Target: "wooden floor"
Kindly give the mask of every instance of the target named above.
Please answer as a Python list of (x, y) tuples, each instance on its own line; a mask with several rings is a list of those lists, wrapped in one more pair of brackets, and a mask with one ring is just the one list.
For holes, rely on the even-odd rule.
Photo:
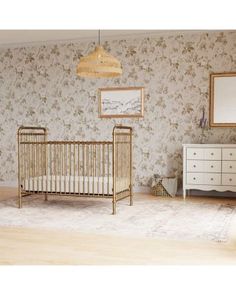
[[(230, 239), (228, 243), (224, 243), (187, 241), (176, 241), (141, 238), (136, 239), (123, 237), (67, 232), (68, 231), (45, 230), (11, 227), (0, 227), (0, 264), (79, 264), (91, 264), (95, 265), (102, 264), (236, 264), (236, 225), (234, 222), (230, 229)], [(0, 201), (7, 198), (11, 198), (16, 196), (16, 189), (2, 187), (0, 190)], [(217, 203), (219, 199), (212, 197), (205, 198), (199, 197), (188, 197), (195, 202), (202, 202)], [(142, 194), (136, 194), (136, 198), (148, 199), (153, 198), (153, 196)], [(235, 204), (236, 206), (236, 199), (221, 199), (220, 201)], [(182, 202), (182, 198), (178, 197), (176, 199)]]

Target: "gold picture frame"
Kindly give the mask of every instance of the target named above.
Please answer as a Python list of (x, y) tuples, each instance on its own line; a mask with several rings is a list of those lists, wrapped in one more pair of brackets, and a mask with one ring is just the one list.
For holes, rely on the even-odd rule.
[(236, 107), (236, 72), (225, 72), (223, 73), (211, 73), (210, 76), (209, 91), (210, 89), (209, 95), (210, 99), (209, 104), (209, 123), (210, 127), (236, 127), (236, 111), (235, 113)]
[(99, 88), (99, 117), (102, 118), (143, 118), (144, 114), (144, 87), (122, 87), (116, 88)]

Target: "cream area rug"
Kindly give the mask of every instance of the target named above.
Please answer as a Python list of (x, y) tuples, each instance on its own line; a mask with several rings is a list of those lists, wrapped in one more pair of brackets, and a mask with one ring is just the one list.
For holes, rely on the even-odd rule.
[(23, 199), (23, 209), (17, 209), (16, 200), (7, 200), (0, 202), (0, 226), (13, 226), (54, 229), (60, 229), (73, 230), (81, 232), (101, 234), (124, 235), (131, 237), (146, 237), (179, 240), (209, 240), (219, 242), (226, 242), (228, 238), (228, 233), (230, 224), (235, 213), (235, 207), (231, 205), (219, 204), (196, 203), (189, 201), (184, 202), (171, 199), (161, 200), (157, 198), (152, 200), (134, 200), (134, 206), (128, 206), (128, 200), (123, 200), (117, 204), (117, 215), (111, 215), (111, 200), (61, 197), (55, 197), (49, 196), (49, 201), (45, 202), (42, 196), (33, 196)]

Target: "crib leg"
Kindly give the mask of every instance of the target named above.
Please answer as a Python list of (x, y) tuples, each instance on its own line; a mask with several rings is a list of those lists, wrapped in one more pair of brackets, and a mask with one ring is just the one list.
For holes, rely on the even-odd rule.
[(20, 191), (19, 190), (18, 200), (19, 204), (18, 202), (18, 207), (19, 209), (22, 208), (22, 196)]
[(112, 204), (113, 206), (113, 210), (112, 214), (115, 215), (116, 213), (116, 202), (113, 198)]
[(131, 183), (129, 189), (130, 187), (130, 206), (134, 205), (133, 204), (133, 193), (132, 186)]
[(45, 201), (48, 201), (48, 196), (49, 195), (45, 194)]
[(133, 194), (131, 192), (130, 197), (130, 206), (134, 205), (133, 204)]

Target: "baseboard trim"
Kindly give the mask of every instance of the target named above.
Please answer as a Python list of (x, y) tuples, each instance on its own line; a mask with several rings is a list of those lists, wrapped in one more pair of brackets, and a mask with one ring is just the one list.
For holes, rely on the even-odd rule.
[[(236, 197), (236, 193), (235, 192), (225, 191), (227, 192), (210, 191), (192, 190), (190, 191), (190, 195), (197, 196), (205, 196), (224, 197)], [(134, 190), (133, 188), (134, 193), (143, 193), (150, 194), (151, 192), (151, 190), (149, 186), (134, 186)], [(17, 181), (0, 181), (0, 187), (9, 187), (16, 188), (17, 186)], [(176, 195), (178, 196), (182, 196), (183, 195), (183, 191), (182, 188), (179, 188)]]
[[(213, 191), (192, 190), (190, 191), (190, 195), (197, 196), (204, 196), (208, 197), (212, 196), (213, 197), (236, 197), (236, 193), (235, 192), (227, 191), (223, 192)], [(134, 192), (137, 193), (151, 193), (151, 190), (149, 186), (137, 186), (135, 187), (134, 188)], [(176, 195), (179, 196), (183, 196), (183, 192), (182, 187), (180, 187), (177, 192)]]
[(0, 186), (3, 187), (17, 187), (17, 181), (0, 181)]
[(151, 191), (150, 187), (148, 186), (135, 186), (133, 190), (135, 194), (136, 193), (150, 193)]

